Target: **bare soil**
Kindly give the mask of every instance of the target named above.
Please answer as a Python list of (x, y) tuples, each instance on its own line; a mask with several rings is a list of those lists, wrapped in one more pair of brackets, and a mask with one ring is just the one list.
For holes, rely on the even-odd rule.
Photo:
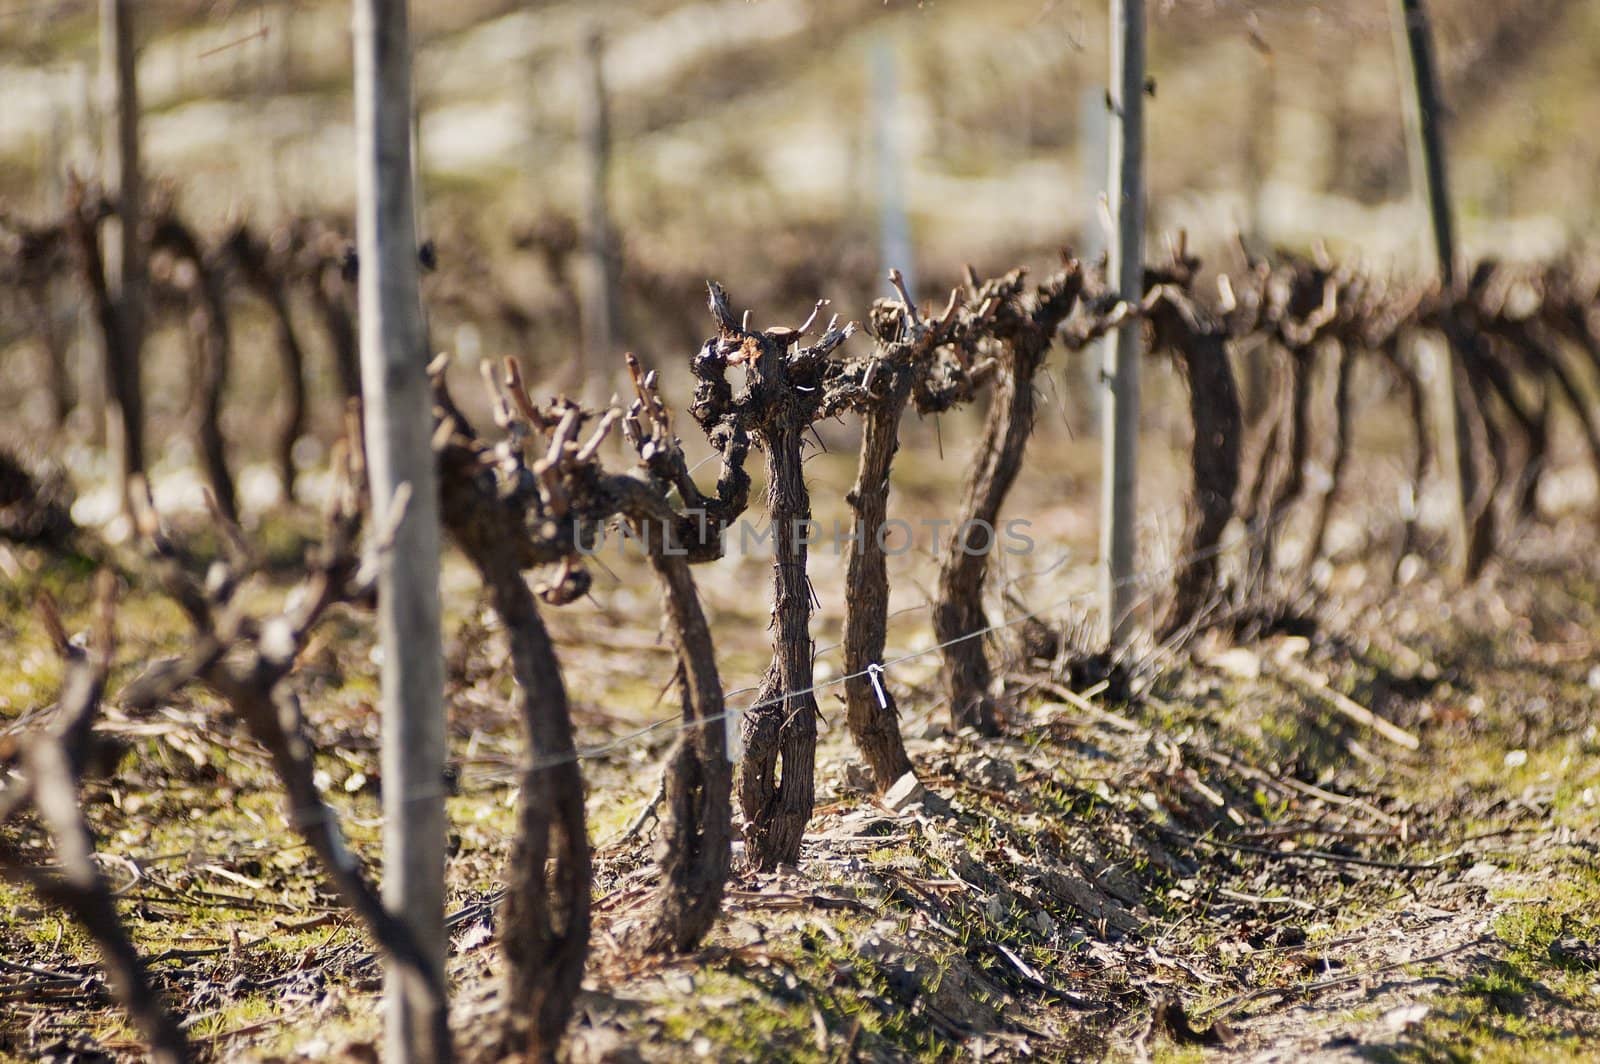
[[(947, 733), (933, 652), (888, 668), (922, 791), (878, 800), (848, 744), (836, 678), (842, 561), (817, 554), (820, 729), (818, 805), (797, 866), (738, 874), (717, 930), (697, 954), (643, 963), (619, 947), (653, 883), (653, 822), (630, 834), (672, 742), (670, 692), (671, 658), (637, 554), (604, 554), (593, 599), (549, 614), (578, 718), (597, 861), (595, 952), (571, 1035), (572, 1060), (945, 1058), (1337, 1060), (1588, 1059), (1600, 1049), (1600, 978), (1590, 967), (1600, 935), (1600, 877), (1595, 871), (1600, 712), (1590, 670), (1600, 619), (1600, 582), (1581, 515), (1525, 528), (1483, 583), (1461, 590), (1426, 570), (1398, 589), (1363, 574), (1388, 572), (1381, 506), (1357, 499), (1344, 514), (1332, 598), (1283, 611), (1298, 620), (1244, 647), (1211, 635), (1181, 652), (1148, 646), (1098, 686), (1076, 595), (1091, 586), (1084, 545), (1093, 483), (1073, 476), (1088, 447), (1045, 429), (1035, 448), (1058, 448), (1054, 469), (1032, 464), (1011, 506), (1042, 530), (1034, 557), (1010, 561), (993, 595), (996, 657), (1006, 663), (1002, 738)], [(153, 658), (183, 647), (181, 616), (138, 587), (123, 602), (121, 650), (104, 728), (124, 744), (121, 762), (89, 787), (90, 815), (130, 926), (194, 1039), (211, 1059), (370, 1059), (378, 1032), (376, 965), (353, 923), (318, 886), (310, 860), (288, 831), (262, 755), (215, 703), (193, 697), (140, 721), (119, 713), (114, 692)], [(503, 645), (464, 565), (447, 565), (454, 847), (449, 869), (455, 1027), (469, 1060), (499, 1003), (494, 915), (513, 819), (519, 745)], [(23, 893), (0, 887), (0, 1058), (61, 1060), (134, 1059), (139, 1050), (78, 931)], [(323, 785), (345, 814), (353, 845), (376, 863), (379, 789), (370, 620), (354, 612), (330, 620), (301, 661), (301, 686), (322, 752)], [(8, 547), (0, 705), (11, 733), (49, 705), (57, 669), (27, 609), (35, 587), (51, 587), (75, 621), (85, 615), (89, 562)], [(699, 570), (727, 689), (753, 686), (767, 661), (764, 588), (769, 560), (756, 553)], [(943, 512), (959, 447), (937, 460), (932, 426), (921, 427), (890, 509), (912, 517)], [(933, 569), (921, 550), (892, 561), (891, 657), (933, 646), (918, 585)], [(286, 582), (312, 519), (292, 516), (256, 529)], [(823, 522), (852, 461), (838, 446), (807, 463)], [(1343, 698), (1420, 739), (1411, 751), (1349, 717)], [(266, 600), (282, 592), (275, 576), (255, 591)]]

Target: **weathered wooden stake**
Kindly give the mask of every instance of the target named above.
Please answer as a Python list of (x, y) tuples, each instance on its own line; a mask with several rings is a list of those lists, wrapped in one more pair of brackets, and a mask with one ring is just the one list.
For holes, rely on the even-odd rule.
[(583, 182), (583, 249), (580, 286), (583, 310), (583, 359), (577, 366), (573, 395), (604, 394), (604, 389), (588, 380), (589, 375), (605, 374), (616, 354), (621, 331), (618, 297), (620, 286), (609, 210), (608, 183), (611, 149), (609, 106), (604, 75), (604, 42), (599, 26), (591, 26), (585, 41), (585, 79), (581, 95), (580, 136), (588, 169)]
[[(1135, 557), (1136, 472), (1139, 395), (1140, 323), (1135, 319), (1109, 334), (1105, 342), (1101, 408), (1103, 453), (1101, 575), (1102, 611), (1106, 638), (1113, 648), (1127, 644), (1134, 630), (1135, 589), (1131, 580)], [(1110, 0), (1111, 60), (1109, 162), (1108, 187), (1112, 225), (1107, 277), (1125, 301), (1137, 305), (1143, 294), (1142, 240), (1144, 221), (1143, 145), (1144, 44), (1144, 0)]]
[[(1402, 73), (1410, 71), (1410, 92), (1402, 91), (1404, 113), (1412, 147), (1413, 186), (1429, 210), (1436, 261), (1442, 286), (1448, 291), (1455, 283), (1454, 227), (1442, 130), (1443, 108), (1439, 97), (1430, 26), (1424, 0), (1394, 0), (1394, 24), (1397, 56)], [(1428, 379), (1436, 390), (1436, 447), (1451, 484), (1455, 517), (1454, 546), (1458, 566), (1470, 577), (1478, 567), (1474, 542), (1482, 538), (1475, 527), (1484, 519), (1492, 521), (1491, 500), (1484, 502), (1479, 515), (1479, 480), (1471, 437), (1470, 412), (1464, 409), (1459, 352), (1454, 351), (1456, 330), (1447, 320), (1446, 331), (1451, 340), (1450, 350), (1443, 352)]]
[[(107, 410), (109, 377), (104, 361), (105, 353), (94, 339), (96, 330), (95, 313), (88, 300), (79, 301), (72, 341), (74, 350), (73, 365), (77, 386), (77, 402), (81, 409), (80, 427), (84, 429), (87, 441), (92, 447), (105, 448), (109, 415)], [(63, 177), (75, 167), (78, 172), (91, 172), (99, 156), (97, 144), (101, 139), (95, 100), (95, 83), (87, 62), (79, 62), (72, 67), (73, 89), (73, 122), (68, 168), (63, 171)]]
[[(1241, 236), (1247, 255), (1266, 255), (1270, 249), (1266, 228), (1265, 187), (1271, 173), (1276, 146), (1277, 86), (1274, 57), (1269, 51), (1260, 54), (1252, 94), (1256, 114), (1245, 139), (1243, 158), (1245, 195), (1245, 222)], [(1240, 394), (1245, 426), (1254, 427), (1266, 413), (1271, 393), (1271, 352), (1262, 344), (1242, 345), (1238, 355)]]
[[(1082, 202), (1086, 215), (1077, 246), (1078, 258), (1085, 264), (1095, 263), (1108, 246), (1108, 235), (1099, 206), (1107, 194), (1108, 118), (1104, 88), (1091, 85), (1080, 92), (1078, 135)], [(1076, 418), (1074, 430), (1089, 434), (1101, 432), (1101, 416), (1099, 404), (1101, 399), (1100, 376), (1104, 361), (1103, 342), (1096, 341), (1080, 352), (1069, 352), (1065, 380), (1068, 408)]]
[(145, 296), (145, 259), (140, 242), (139, 225), (143, 192), (139, 151), (139, 114), (132, 0), (100, 0), (101, 94), (105, 128), (103, 178), (107, 191), (116, 196), (116, 243), (107, 253), (107, 271), (118, 342), (105, 352), (108, 401), (107, 437), (116, 456), (124, 511), (129, 510), (132, 478), (145, 474), (144, 419), (140, 368)]
[[(392, 550), (383, 554), (378, 601), (382, 662), (384, 854), (383, 898), (386, 906), (409, 926), (428, 962), (443, 970), (444, 760), (443, 677), (438, 579), (440, 539), (434, 458), (430, 444), (433, 422), (421, 310), (412, 189), (410, 55), (406, 0), (355, 0), (354, 17), (357, 163), (360, 336), (365, 435), (375, 527), (384, 527), (399, 486), (410, 484), (409, 502)], [(387, 1061), (437, 1063), (436, 1032), (429, 1029), (427, 1004), (390, 969), (387, 981)]]
[[(901, 178), (900, 144), (897, 135), (898, 90), (894, 47), (890, 40), (880, 36), (871, 46), (871, 101), (872, 133), (876, 174), (879, 235), (880, 277), (886, 277), (890, 269), (898, 269), (908, 290), (914, 294), (916, 290), (914, 258)], [(891, 286), (880, 293), (891, 298), (897, 295)]]

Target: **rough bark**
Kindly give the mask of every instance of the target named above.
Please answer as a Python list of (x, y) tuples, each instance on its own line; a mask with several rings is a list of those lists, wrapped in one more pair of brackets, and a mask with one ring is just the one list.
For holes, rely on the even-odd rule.
[[(1535, 503), (1540, 479), (1548, 464), (1549, 437), (1548, 408), (1543, 399), (1533, 406), (1521, 393), (1511, 371), (1499, 361), (1494, 346), (1486, 342), (1480, 346), (1481, 363), (1473, 368), (1487, 384), (1487, 390), (1497, 401), (1497, 408), (1502, 410), (1522, 441), (1524, 458), (1514, 480), (1515, 490), (1512, 506), (1516, 515), (1521, 518), (1533, 517), (1536, 509)], [(1510, 469), (1509, 450), (1497, 456), (1505, 469)]]
[[(710, 305), (720, 333), (702, 349), (695, 371), (700, 380), (693, 413), (712, 437), (738, 430), (759, 441), (765, 452), (768, 481), (767, 508), (774, 548), (773, 660), (743, 721), (744, 758), (739, 787), (748, 856), (757, 869), (798, 861), (803, 834), (813, 808), (817, 709), (812, 680), (813, 646), (809, 631), (812, 594), (806, 570), (811, 523), (810, 499), (802, 464), (803, 435), (820, 412), (830, 355), (854, 330), (853, 324), (840, 329), (831, 324), (810, 347), (799, 346), (811, 322), (796, 330), (781, 327), (752, 333), (734, 319), (722, 288), (711, 285)], [(747, 376), (744, 392), (737, 397), (724, 377), (730, 365), (745, 365)]]
[(1468, 364), (1478, 361), (1476, 349), (1481, 338), (1470, 333), (1454, 304), (1449, 302), (1428, 318), (1440, 332), (1449, 350), (1449, 389), (1455, 406), (1456, 428), (1454, 446), (1461, 471), (1459, 480), (1465, 531), (1461, 563), (1462, 577), (1469, 582), (1478, 578), (1494, 551), (1497, 537), (1497, 516), (1494, 503), (1506, 467), (1498, 456), (1506, 454), (1504, 440), (1484, 405), (1487, 391), (1485, 379)]
[(1235, 597), (1245, 603), (1274, 593), (1277, 576), (1277, 540), (1293, 508), (1305, 492), (1304, 468), (1310, 451), (1310, 409), (1317, 350), (1334, 338), (1340, 305), (1340, 286), (1325, 265), (1287, 256), (1263, 279), (1265, 286), (1264, 312), (1278, 364), (1276, 389), (1270, 422), (1257, 453), (1255, 476), (1246, 495), (1242, 517), (1249, 537), (1245, 573)]
[[(1550, 396), (1543, 386), (1547, 374), (1539, 351), (1519, 329), (1506, 329), (1505, 282), (1510, 273), (1492, 258), (1478, 262), (1454, 307), (1461, 343), (1458, 355), (1468, 376), (1475, 380), (1483, 415), (1492, 422), (1500, 437), (1494, 457), (1501, 478), (1510, 483), (1514, 493), (1508, 505), (1512, 515), (1520, 520), (1534, 516), (1539, 479), (1548, 462), (1549, 434), (1548, 417)], [(1514, 479), (1511, 475), (1510, 449), (1500, 429), (1502, 422), (1521, 440), (1522, 461)], [(1518, 375), (1542, 388), (1537, 402), (1531, 404), (1519, 387)]]
[(506, 1017), (505, 1047), (522, 1046), (532, 1061), (554, 1059), (581, 983), (590, 930), (591, 856), (587, 837), (582, 778), (578, 768), (566, 694), (555, 652), (523, 576), (512, 565), (475, 557), (510, 641), (513, 670), (517, 683), (515, 702), (528, 738), (529, 766), (523, 775), (516, 840), (511, 854), (501, 938), (507, 962), (507, 996), (513, 1007)]
[(1455, 304), (1445, 306), (1436, 318), (1451, 353), (1452, 386), (1458, 421), (1457, 434), (1463, 440), (1457, 448), (1460, 460), (1470, 467), (1472, 475), (1462, 477), (1466, 516), (1467, 536), (1462, 562), (1462, 574), (1468, 582), (1479, 578), (1496, 548), (1498, 519), (1495, 502), (1508, 465), (1509, 448), (1488, 407), (1491, 385), (1481, 369), (1484, 358), (1480, 348), (1484, 338), (1469, 331)]
[(1018, 473), (1035, 418), (1033, 379), (1051, 345), (1056, 329), (1072, 310), (1084, 283), (1078, 264), (1073, 263), (1025, 299), (1021, 270), (988, 282), (969, 296), (973, 305), (991, 304), (994, 309), (992, 332), (998, 362), (989, 407), (974, 464), (968, 473), (953, 533), (941, 560), (933, 618), (936, 637), (943, 646), (943, 676), (954, 728), (973, 727), (986, 735), (998, 732), (998, 722), (990, 691), (993, 674), (984, 642), (989, 625), (983, 605), (983, 592), (1000, 512)]
[(540, 1061), (553, 1060), (579, 989), (588, 950), (592, 872), (583, 791), (566, 694), (558, 660), (522, 571), (537, 560), (530, 555), (529, 531), (518, 507), (503, 504), (492, 475), (463, 418), (446, 408), (455, 435), (440, 450), (441, 511), (447, 531), (477, 569), (510, 641), (516, 705), (524, 725), (527, 749), (518, 816), (518, 832), (511, 854), (501, 936), (507, 964), (505, 983), (509, 1008), (500, 1033), (500, 1049)]
[(830, 383), (824, 412), (858, 411), (862, 422), (857, 478), (845, 499), (856, 515), (847, 560), (846, 586), (850, 589), (843, 627), (846, 716), (852, 738), (870, 768), (878, 791), (885, 791), (913, 768), (899, 731), (898, 708), (891, 687), (881, 671), (886, 642), (889, 590), (884, 540), (892, 464), (897, 451), (901, 417), (919, 381), (924, 384), (941, 368), (932, 356), (952, 337), (957, 321), (958, 293), (953, 294), (941, 319), (931, 322), (922, 321), (898, 271), (890, 271), (890, 279), (900, 292), (899, 303), (880, 299), (871, 312), (875, 346), (869, 354), (844, 364)]
[[(662, 873), (653, 912), (641, 938), (646, 952), (686, 952), (696, 947), (715, 921), (730, 870), (732, 767), (728, 757), (725, 703), (710, 630), (690, 570), (691, 560), (720, 556), (722, 532), (745, 505), (749, 485), (743, 471), (746, 445), (724, 446), (718, 497), (707, 500), (689, 476), (679, 440), (657, 390), (655, 374), (643, 374), (636, 359), (628, 359), (637, 394), (624, 425), (625, 435), (637, 451), (650, 480), (608, 476), (600, 494), (612, 499), (650, 549), (650, 560), (663, 589), (675, 651), (684, 730), (670, 758), (663, 785), (665, 807), (657, 859)], [(678, 491), (682, 512), (667, 501), (674, 490)]]
[[(565, 399), (538, 410), (525, 392), (515, 360), (507, 359), (504, 387), (495, 397), (495, 418), (508, 437), (491, 447), (480, 441), (445, 389), (442, 358), (429, 370), (433, 374), (442, 507), (451, 535), (477, 568), (510, 635), (519, 706), (528, 733), (529, 757), (502, 931), (507, 960), (506, 992), (511, 1008), (500, 1033), (500, 1050), (540, 1060), (553, 1060), (579, 988), (588, 947), (591, 862), (585, 828), (582, 781), (559, 664), (523, 573), (536, 565), (559, 564), (556, 580), (538, 588), (538, 598), (555, 605), (570, 603), (583, 595), (590, 581), (578, 558), (608, 519), (621, 512), (633, 519), (666, 515), (665, 490), (652, 482), (602, 475), (597, 458), (601, 444), (622, 415), (608, 410), (589, 439), (579, 444), (578, 429), (596, 416)], [(704, 687), (719, 689), (709, 665), (709, 630), (692, 617), (692, 585), (668, 563), (669, 607), (684, 624), (680, 633), (695, 670), (688, 680), (700, 689), (687, 709), (698, 715), (707, 704)], [(700, 793), (708, 820), (695, 826), (702, 838), (679, 851), (690, 858), (687, 872), (695, 878), (727, 861), (726, 782), (720, 828), (715, 813), (716, 782), (713, 778)], [(645, 439), (638, 406), (625, 424), (651, 471), (688, 478), (679, 450), (659, 447), (656, 433)], [(686, 910), (680, 941), (700, 935), (717, 909), (699, 910), (691, 899), (677, 898)], [(527, 451), (535, 435), (548, 436), (542, 459), (529, 461)], [(718, 749), (713, 739), (697, 749), (708, 758)], [(658, 409), (651, 413), (656, 429), (663, 426), (666, 414)], [(719, 859), (715, 837), (719, 829), (724, 841)]]
[[(741, 803), (747, 816), (746, 845), (753, 860), (764, 869), (798, 861), (803, 833), (813, 808), (817, 707), (812, 680), (813, 643), (809, 630), (812, 594), (807, 569), (811, 509), (801, 455), (803, 426), (784, 419), (762, 431), (768, 481), (767, 510), (774, 540), (773, 660), (745, 717), (745, 760), (740, 782)], [(763, 371), (772, 374), (773, 385), (781, 381), (781, 349), (769, 346)]]
[(1217, 596), (1221, 538), (1232, 518), (1240, 477), (1241, 405), (1227, 349), (1227, 330), (1175, 288), (1163, 285), (1146, 297), (1145, 308), (1154, 326), (1156, 348), (1171, 352), (1188, 387), (1193, 434), (1191, 449), (1192, 486), (1173, 579), (1173, 595), (1156, 629), (1158, 639), (1170, 640), (1198, 621)]
[(1289, 375), (1289, 400), (1285, 419), (1281, 424), (1280, 446), (1267, 508), (1260, 521), (1255, 568), (1263, 587), (1269, 586), (1276, 570), (1276, 550), (1278, 535), (1290, 509), (1303, 496), (1305, 483), (1304, 472), (1310, 449), (1310, 405), (1312, 392), (1314, 351), (1307, 349), (1289, 350), (1286, 364)]
[(845, 684), (847, 723), (856, 746), (866, 760), (879, 791), (886, 790), (913, 768), (899, 731), (897, 702), (887, 680), (868, 671), (882, 664), (886, 642), (889, 587), (883, 539), (892, 463), (898, 448), (899, 422), (912, 388), (909, 373), (895, 375), (881, 404), (862, 411), (862, 437), (856, 482), (845, 499), (855, 512), (856, 526), (847, 561), (846, 586), (850, 589), (842, 633), (847, 677)]
[(1473, 455), (1475, 473), (1473, 494), (1468, 497), (1471, 519), (1462, 575), (1469, 581), (1477, 578), (1483, 571), (1496, 549), (1498, 538), (1498, 517), (1494, 504), (1503, 479), (1507, 450), (1504, 438), (1485, 407), (1486, 393), (1482, 378), (1459, 366), (1455, 370), (1458, 416), (1466, 422), (1467, 445), (1460, 448), (1461, 453)]
[[(1284, 352), (1275, 345), (1268, 344), (1264, 354), (1269, 355), (1272, 365), (1270, 397), (1255, 440), (1250, 446), (1253, 456), (1250, 479), (1243, 491), (1241, 516), (1253, 542), (1272, 491), (1272, 485), (1284, 475), (1279, 467), (1287, 445), (1286, 439), (1293, 397), (1292, 369)], [(1246, 582), (1252, 584), (1256, 581), (1252, 575)]]
[(662, 874), (652, 914), (644, 932), (643, 947), (648, 952), (681, 953), (692, 951), (710, 929), (720, 909), (731, 860), (731, 807), (732, 769), (727, 757), (723, 696), (710, 629), (698, 597), (685, 547), (673, 533), (675, 515), (664, 499), (643, 482), (616, 475), (605, 479), (605, 492), (618, 500), (618, 507), (649, 547), (650, 563), (661, 584), (678, 665), (677, 674), (684, 730), (671, 754), (665, 780), (665, 808), (657, 857)]

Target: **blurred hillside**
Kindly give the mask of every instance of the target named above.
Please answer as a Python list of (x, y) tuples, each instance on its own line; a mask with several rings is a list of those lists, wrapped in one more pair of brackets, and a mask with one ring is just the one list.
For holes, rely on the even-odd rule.
[[(627, 248), (665, 269), (732, 278), (776, 259), (773, 243), (803, 239), (820, 273), (875, 271), (882, 142), (893, 143), (920, 275), (935, 278), (967, 259), (989, 267), (1066, 242), (1096, 248), (1097, 106), (1106, 73), (1104, 5), (1083, 0), (989, 0), (985, 3), (836, 0), (644, 0), (609, 2), (413, 2), (426, 228), (447, 233), (464, 227), (494, 252), (517, 224), (578, 209), (584, 168), (576, 134), (589, 30), (603, 33), (614, 137), (613, 209)], [(1150, 6), (1152, 236), (1183, 225), (1203, 244), (1239, 228), (1266, 240), (1302, 245), (1317, 237), (1380, 262), (1410, 259), (1417, 246), (1387, 1), (1156, 0)], [(149, 172), (178, 181), (186, 209), (203, 226), (242, 211), (261, 218), (347, 206), (352, 195), (349, 4), (330, 0), (147, 0), (142, 6), (140, 77)], [(1515, 256), (1545, 254), (1595, 226), (1594, 174), (1600, 171), (1600, 4), (1578, 0), (1433, 0), (1447, 100), (1456, 114), (1450, 147), (1465, 247)], [(98, 136), (95, 5), (91, 0), (9, 0), (0, 6), (1, 196), (20, 210), (47, 208), (68, 165), (93, 173)], [(893, 82), (887, 122), (873, 123), (871, 96)]]

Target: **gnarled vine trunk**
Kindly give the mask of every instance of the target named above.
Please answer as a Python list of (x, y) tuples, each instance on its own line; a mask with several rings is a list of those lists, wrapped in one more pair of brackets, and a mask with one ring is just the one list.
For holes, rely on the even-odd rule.
[[(818, 709), (812, 686), (813, 642), (810, 635), (811, 591), (807, 569), (811, 508), (802, 468), (802, 425), (781, 417), (763, 432), (768, 480), (768, 511), (774, 547), (774, 658), (744, 719), (745, 754), (739, 794), (747, 819), (745, 832), (748, 854), (763, 869), (798, 861), (803, 833), (814, 806), (814, 772)], [(765, 368), (780, 363), (782, 355), (764, 351)]]
[(1178, 548), (1173, 597), (1157, 627), (1158, 639), (1171, 639), (1199, 618), (1217, 593), (1221, 538), (1233, 516), (1240, 475), (1241, 404), (1226, 345), (1227, 333), (1222, 325), (1207, 318), (1181, 293), (1163, 285), (1145, 303), (1155, 325), (1156, 347), (1170, 350), (1188, 387), (1193, 434), (1191, 449), (1192, 483), (1184, 531)]
[(898, 269), (887, 274), (900, 295), (899, 301), (879, 300), (872, 309), (874, 348), (869, 354), (846, 361), (830, 379), (823, 412), (857, 411), (863, 421), (856, 482), (845, 498), (855, 514), (847, 564), (848, 597), (843, 626), (847, 723), (856, 746), (868, 763), (877, 790), (885, 791), (913, 769), (899, 730), (898, 707), (882, 668), (887, 629), (889, 590), (886, 560), (887, 507), (902, 415), (913, 395), (929, 407), (971, 396), (972, 374), (951, 343), (961, 322), (959, 291), (953, 292), (941, 317), (923, 321)]
[(1351, 427), (1350, 389), (1355, 361), (1346, 343), (1338, 342), (1334, 345), (1336, 361), (1332, 427), (1333, 441), (1328, 468), (1328, 483), (1319, 496), (1304, 559), (1303, 570), (1308, 580), (1315, 564), (1322, 554), (1334, 502), (1340, 490), (1349, 455)]
[(1032, 382), (1049, 349), (1058, 326), (1071, 313), (1083, 284), (1083, 275), (1075, 262), (1040, 288), (1031, 300), (1023, 301), (1021, 270), (988, 283), (971, 294), (973, 304), (991, 303), (995, 308), (991, 336), (1000, 349), (988, 414), (964, 491), (954, 530), (941, 561), (933, 620), (936, 637), (943, 648), (943, 676), (954, 728), (973, 727), (985, 734), (995, 734), (999, 726), (990, 690), (993, 677), (985, 642), (989, 626), (983, 604), (984, 583), (999, 533), (997, 523), (1002, 506), (1021, 469), (1023, 456), (1034, 424), (1035, 402)]
[[(812, 345), (801, 345), (822, 304), (799, 330), (781, 327), (751, 332), (732, 313), (725, 290), (710, 283), (708, 305), (718, 325), (718, 336), (706, 342), (693, 364), (698, 383), (692, 413), (725, 458), (750, 438), (759, 442), (765, 453), (768, 482), (767, 508), (774, 551), (773, 660), (742, 722), (744, 757), (738, 785), (747, 855), (754, 867), (765, 870), (799, 859), (803, 834), (813, 809), (817, 708), (812, 679), (813, 645), (809, 629), (813, 593), (807, 576), (808, 542), (813, 532), (809, 492), (803, 473), (803, 437), (823, 407), (831, 353), (855, 331), (854, 323), (839, 328), (835, 319)], [(726, 484), (729, 499), (737, 497), (739, 473), (725, 461), (719, 496)], [(725, 376), (734, 364), (746, 367), (745, 387), (737, 394)]]
[(232, 359), (232, 337), (224, 289), (219, 272), (205, 254), (193, 230), (169, 212), (157, 220), (151, 249), (168, 251), (175, 258), (189, 263), (195, 275), (190, 288), (191, 309), (188, 326), (195, 354), (195, 369), (190, 417), (208, 481), (224, 516), (232, 522), (238, 519), (237, 499), (220, 423), (222, 400)]
[(884, 536), (892, 461), (897, 451), (900, 420), (911, 391), (911, 378), (908, 370), (891, 376), (884, 398), (862, 410), (862, 437), (856, 482), (845, 499), (855, 512), (856, 526), (847, 561), (846, 585), (850, 595), (842, 632), (846, 672), (845, 691), (847, 723), (856, 745), (867, 762), (880, 792), (913, 769), (898, 728), (898, 707), (886, 681), (868, 670), (881, 666), (886, 640), (889, 591)]
[(505, 981), (509, 1008), (499, 1042), (504, 1051), (525, 1053), (531, 1060), (553, 1060), (578, 992), (588, 950), (592, 872), (583, 791), (565, 689), (555, 651), (523, 574), (527, 535), (515, 508), (501, 504), (491, 474), (478, 463), (475, 451), (450, 444), (440, 456), (441, 515), (450, 534), (477, 569), (508, 636), (516, 686), (515, 703), (524, 725), (527, 748), (518, 815), (518, 831), (511, 855), (501, 935), (507, 966)]
[(530, 1060), (553, 1060), (580, 988), (590, 932), (591, 853), (587, 836), (583, 788), (559, 663), (533, 597), (520, 571), (497, 563), (481, 569), (490, 590), (493, 607), (507, 629), (517, 687), (515, 702), (528, 739), (528, 767), (524, 770), (518, 813), (518, 834), (511, 854), (501, 938), (507, 962), (506, 990), (510, 1004), (504, 1045), (524, 1048)]
[(611, 477), (607, 482), (640, 536), (650, 546), (650, 562), (662, 586), (677, 660), (684, 730), (672, 753), (664, 784), (665, 808), (659, 854), (662, 879), (657, 889), (655, 908), (644, 935), (645, 949), (656, 952), (688, 952), (697, 946), (711, 927), (719, 911), (731, 862), (731, 809), (732, 767), (727, 756), (724, 701), (711, 634), (694, 582), (686, 550), (671, 532), (674, 516), (667, 504), (644, 484), (627, 477)]
[(289, 303), (286, 283), (280, 268), (272, 261), (271, 249), (241, 224), (229, 238), (228, 248), (247, 283), (267, 304), (272, 316), (276, 342), (282, 362), (282, 373), (287, 409), (279, 434), (275, 455), (285, 499), (293, 501), (296, 476), (294, 445), (305, 432), (308, 418), (304, 351), (294, 324)]

